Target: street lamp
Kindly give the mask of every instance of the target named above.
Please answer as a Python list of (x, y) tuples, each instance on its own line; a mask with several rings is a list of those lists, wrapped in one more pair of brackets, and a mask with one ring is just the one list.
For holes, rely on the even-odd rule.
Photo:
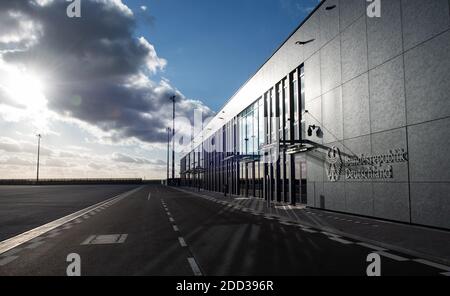
[(40, 156), (40, 146), (41, 136), (42, 138), (41, 134), (39, 134), (37, 135), (38, 139), (38, 143), (37, 158), (37, 170), (36, 183), (40, 182), (39, 181), (39, 172)]
[(172, 179), (175, 179), (175, 102), (176, 96), (174, 95), (169, 99), (172, 101), (173, 105), (173, 115), (172, 132)]
[(169, 159), (170, 153), (170, 136), (171, 128), (169, 127), (167, 127), (167, 158), (167, 183), (170, 177), (169, 172), (169, 167), (170, 157)]

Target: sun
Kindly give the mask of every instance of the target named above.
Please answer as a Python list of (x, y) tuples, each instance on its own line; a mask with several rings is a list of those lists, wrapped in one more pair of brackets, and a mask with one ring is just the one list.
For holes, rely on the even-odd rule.
[(0, 82), (0, 86), (8, 95), (11, 101), (30, 111), (38, 111), (45, 107), (47, 103), (45, 96), (45, 86), (42, 77), (33, 72), (22, 69), (12, 69), (4, 80)]

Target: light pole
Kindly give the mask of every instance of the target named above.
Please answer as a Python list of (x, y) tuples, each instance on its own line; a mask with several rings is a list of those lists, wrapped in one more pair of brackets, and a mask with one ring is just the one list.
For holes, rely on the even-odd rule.
[(176, 97), (174, 94), (170, 99), (173, 103), (173, 116), (172, 135), (172, 179), (175, 179), (175, 101)]
[(36, 183), (40, 182), (39, 181), (39, 172), (40, 156), (40, 146), (41, 136), (42, 138), (41, 134), (39, 134), (37, 135), (38, 139), (38, 143), (37, 158), (37, 170)]
[(167, 127), (167, 158), (167, 183), (170, 177), (169, 172), (170, 152), (170, 136), (171, 128), (169, 127)]

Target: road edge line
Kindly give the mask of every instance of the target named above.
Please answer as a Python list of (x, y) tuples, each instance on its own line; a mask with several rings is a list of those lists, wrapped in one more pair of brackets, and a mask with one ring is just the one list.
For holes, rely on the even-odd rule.
[(119, 199), (124, 198), (138, 191), (145, 186), (141, 186), (131, 190), (120, 194), (113, 197), (104, 201), (98, 203), (81, 210), (35, 228), (13, 237), (0, 242), (0, 255), (8, 251), (48, 232), (78, 218), (83, 216), (88, 213), (98, 208), (103, 205)]

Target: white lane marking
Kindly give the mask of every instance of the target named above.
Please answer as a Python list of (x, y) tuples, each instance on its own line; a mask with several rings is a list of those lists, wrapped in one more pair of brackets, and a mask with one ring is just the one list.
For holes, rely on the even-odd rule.
[(279, 223), (287, 226), (291, 226), (295, 225), (291, 223), (286, 221), (283, 221)]
[(340, 243), (348, 245), (353, 244), (353, 242), (346, 240), (336, 236), (332, 236), (334, 237), (329, 237), (329, 239)]
[(402, 262), (405, 261), (409, 261), (409, 259), (396, 255), (386, 252), (382, 251), (381, 251), (377, 252), (377, 254), (378, 254), (385, 257), (398, 261)]
[(33, 243), (41, 241), (45, 238), (41, 236), (42, 237), (37, 237), (29, 241), (31, 243)]
[(145, 187), (143, 186), (131, 190), (123, 193), (104, 201), (98, 203), (76, 212), (61, 218), (28, 231), (6, 240), (0, 242), (0, 254), (2, 254), (9, 250), (14, 248), (33, 239), (42, 235), (58, 227), (76, 219), (85, 215), (89, 212), (101, 206), (108, 204), (112, 201), (118, 201), (125, 198), (130, 195)]
[(16, 248), (11, 250), (7, 252), (5, 252), (5, 253), (0, 256), (2, 257), (8, 257), (14, 255), (15, 255), (21, 251), (22, 251), (22, 248)]
[(28, 249), (34, 249), (40, 246), (46, 242), (41, 241), (40, 242), (36, 242), (29, 245), (24, 248)]
[(176, 221), (171, 217), (170, 216), (169, 221), (173, 223), (174, 222)]
[(202, 274), (197, 264), (195, 259), (191, 257), (190, 258), (189, 256), (188, 261), (193, 272), (195, 276), (202, 276)]
[(86, 214), (87, 215), (83, 215), (82, 218), (85, 219), (89, 219), (90, 217), (90, 216)]
[(307, 228), (301, 228), (302, 231), (310, 233), (316, 233), (318, 232)]
[(60, 232), (53, 232), (55, 233), (51, 233), (47, 235), (47, 238), (53, 238), (61, 234)]
[(70, 229), (74, 226), (72, 224), (68, 224), (63, 227), (64, 230)]
[(323, 231), (321, 233), (327, 236), (332, 237), (340, 237), (340, 236), (330, 233)]
[(88, 245), (91, 241), (95, 239), (96, 236), (94, 235), (92, 235), (88, 237), (81, 245)]
[(74, 223), (79, 224), (83, 222), (83, 220), (79, 218), (77, 219), (76, 219)]
[(147, 200), (149, 201), (151, 198), (151, 192), (149, 192)]
[(19, 257), (20, 256), (8, 256), (10, 257), (6, 257), (0, 260), (0, 266), (3, 266), (13, 261)]
[(360, 242), (356, 244), (362, 246), (363, 246), (367, 248), (379, 251), (386, 251), (388, 250), (383, 248), (376, 246), (366, 243)]
[(179, 229), (177, 225), (173, 225), (173, 229), (175, 232), (179, 232)]
[(183, 237), (179, 237), (178, 239), (181, 246), (182, 247), (187, 247), (187, 245)]
[(414, 259), (413, 261), (427, 265), (435, 268), (443, 270), (447, 272), (450, 272), (450, 267), (442, 264), (436, 263), (423, 259)]
[(115, 244), (120, 244), (124, 243), (128, 236), (128, 234), (111, 234), (107, 235), (92, 235), (87, 238), (81, 245), (96, 245)]
[(167, 212), (168, 217), (169, 216), (172, 216), (170, 212)]
[(117, 243), (122, 244), (120, 243), (124, 243), (128, 236), (128, 234), (122, 234), (117, 242)]
[(441, 273), (441, 275), (446, 276), (450, 276), (450, 272), (444, 272), (446, 273)]

